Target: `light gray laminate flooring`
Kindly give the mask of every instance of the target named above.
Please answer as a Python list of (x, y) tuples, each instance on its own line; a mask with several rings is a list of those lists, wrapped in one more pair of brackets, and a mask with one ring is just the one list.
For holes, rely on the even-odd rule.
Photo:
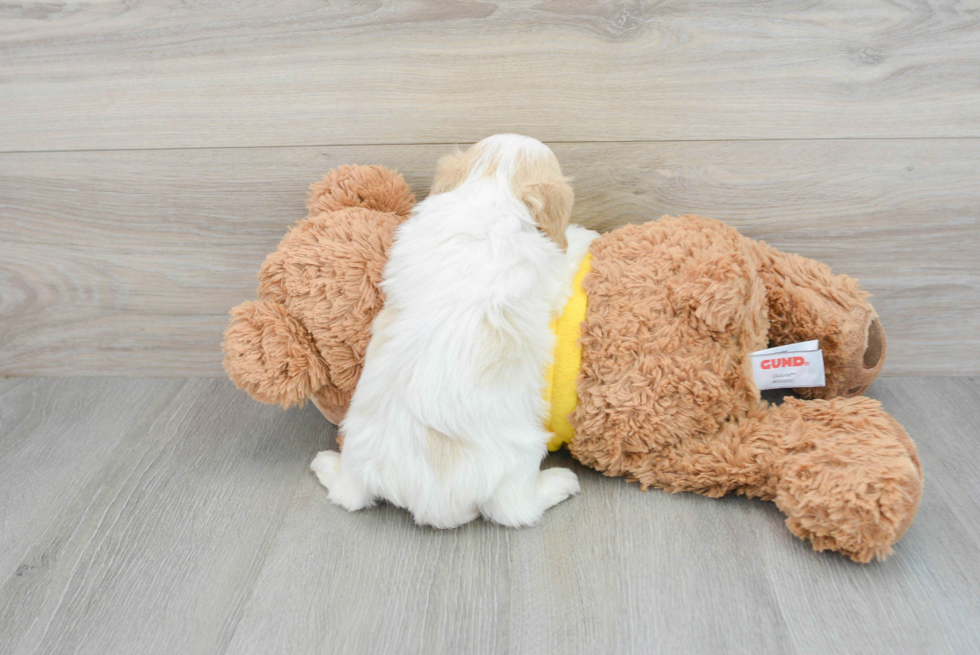
[(918, 518), (888, 561), (859, 566), (835, 554), (816, 553), (788, 533), (774, 504), (738, 498), (715, 500), (688, 494), (671, 495), (603, 477), (559, 453), (545, 462), (575, 467), (582, 481), (582, 494), (548, 512), (540, 526), (517, 531), (478, 521), (451, 532), (416, 527), (407, 513), (387, 505), (350, 515), (332, 504), (306, 467), (315, 452), (334, 444), (334, 430), (312, 407), (287, 412), (256, 403), (220, 379), (14, 379), (0, 380), (0, 653), (556, 653), (967, 653), (980, 651), (980, 478), (975, 470), (980, 448), (980, 378), (894, 378), (879, 380), (870, 391), (904, 424), (918, 444), (928, 482)]

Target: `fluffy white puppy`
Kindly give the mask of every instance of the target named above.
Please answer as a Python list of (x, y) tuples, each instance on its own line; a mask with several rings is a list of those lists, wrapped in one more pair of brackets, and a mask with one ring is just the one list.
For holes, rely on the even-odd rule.
[(512, 527), (536, 523), (545, 510), (580, 490), (574, 472), (561, 468), (539, 470), (550, 434), (542, 427), (546, 408), (541, 391), (555, 340), (549, 324), (568, 299), (573, 276), (595, 232), (568, 226), (574, 195), (552, 151), (538, 140), (516, 135), (497, 135), (481, 141), (466, 151), (441, 159), (430, 195), (398, 229), (384, 276), (385, 305), (375, 319), (361, 377), (341, 429), (344, 435), (343, 454), (324, 450), (310, 464), (332, 501), (353, 512), (383, 499), (410, 510), (418, 523), (449, 529), (480, 516)]

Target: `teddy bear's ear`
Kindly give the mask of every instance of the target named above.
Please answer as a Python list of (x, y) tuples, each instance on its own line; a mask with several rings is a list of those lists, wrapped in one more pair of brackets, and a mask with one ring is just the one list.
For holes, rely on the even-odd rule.
[(226, 331), (222, 346), (225, 354), (224, 366), (229, 376), (239, 388), (243, 389), (258, 401), (287, 407), (301, 404), (311, 395), (329, 382), (329, 372), (312, 339), (303, 326), (282, 303), (271, 301), (248, 301), (231, 310), (232, 321)]
[(415, 202), (415, 197), (410, 188), (401, 175), (394, 171), (381, 166), (344, 165), (331, 171), (321, 180), (310, 186), (307, 204), (310, 217), (323, 212), (356, 207), (407, 216)]

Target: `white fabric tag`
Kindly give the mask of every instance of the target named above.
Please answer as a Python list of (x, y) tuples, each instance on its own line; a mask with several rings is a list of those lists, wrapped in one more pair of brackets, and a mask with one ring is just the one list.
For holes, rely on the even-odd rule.
[(752, 353), (752, 364), (755, 381), (759, 390), (790, 388), (817, 387), (826, 386), (823, 356), (817, 340), (770, 348)]

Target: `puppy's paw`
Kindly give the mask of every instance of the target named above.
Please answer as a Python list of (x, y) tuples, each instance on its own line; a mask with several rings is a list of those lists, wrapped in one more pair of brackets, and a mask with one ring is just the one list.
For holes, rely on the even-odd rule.
[(331, 482), (339, 470), (341, 456), (339, 452), (327, 450), (319, 452), (312, 461), (309, 468), (314, 472), (320, 483), (329, 490)]
[(349, 471), (341, 471), (341, 454), (335, 451), (321, 451), (311, 463), (310, 468), (315, 474), (322, 485), (328, 489), (330, 501), (350, 511), (354, 511), (375, 505), (374, 499), (369, 495), (360, 479)]
[(541, 471), (538, 478), (537, 491), (539, 495), (545, 502), (545, 508), (553, 506), (580, 491), (580, 484), (576, 475), (572, 470), (564, 468), (552, 468)]

